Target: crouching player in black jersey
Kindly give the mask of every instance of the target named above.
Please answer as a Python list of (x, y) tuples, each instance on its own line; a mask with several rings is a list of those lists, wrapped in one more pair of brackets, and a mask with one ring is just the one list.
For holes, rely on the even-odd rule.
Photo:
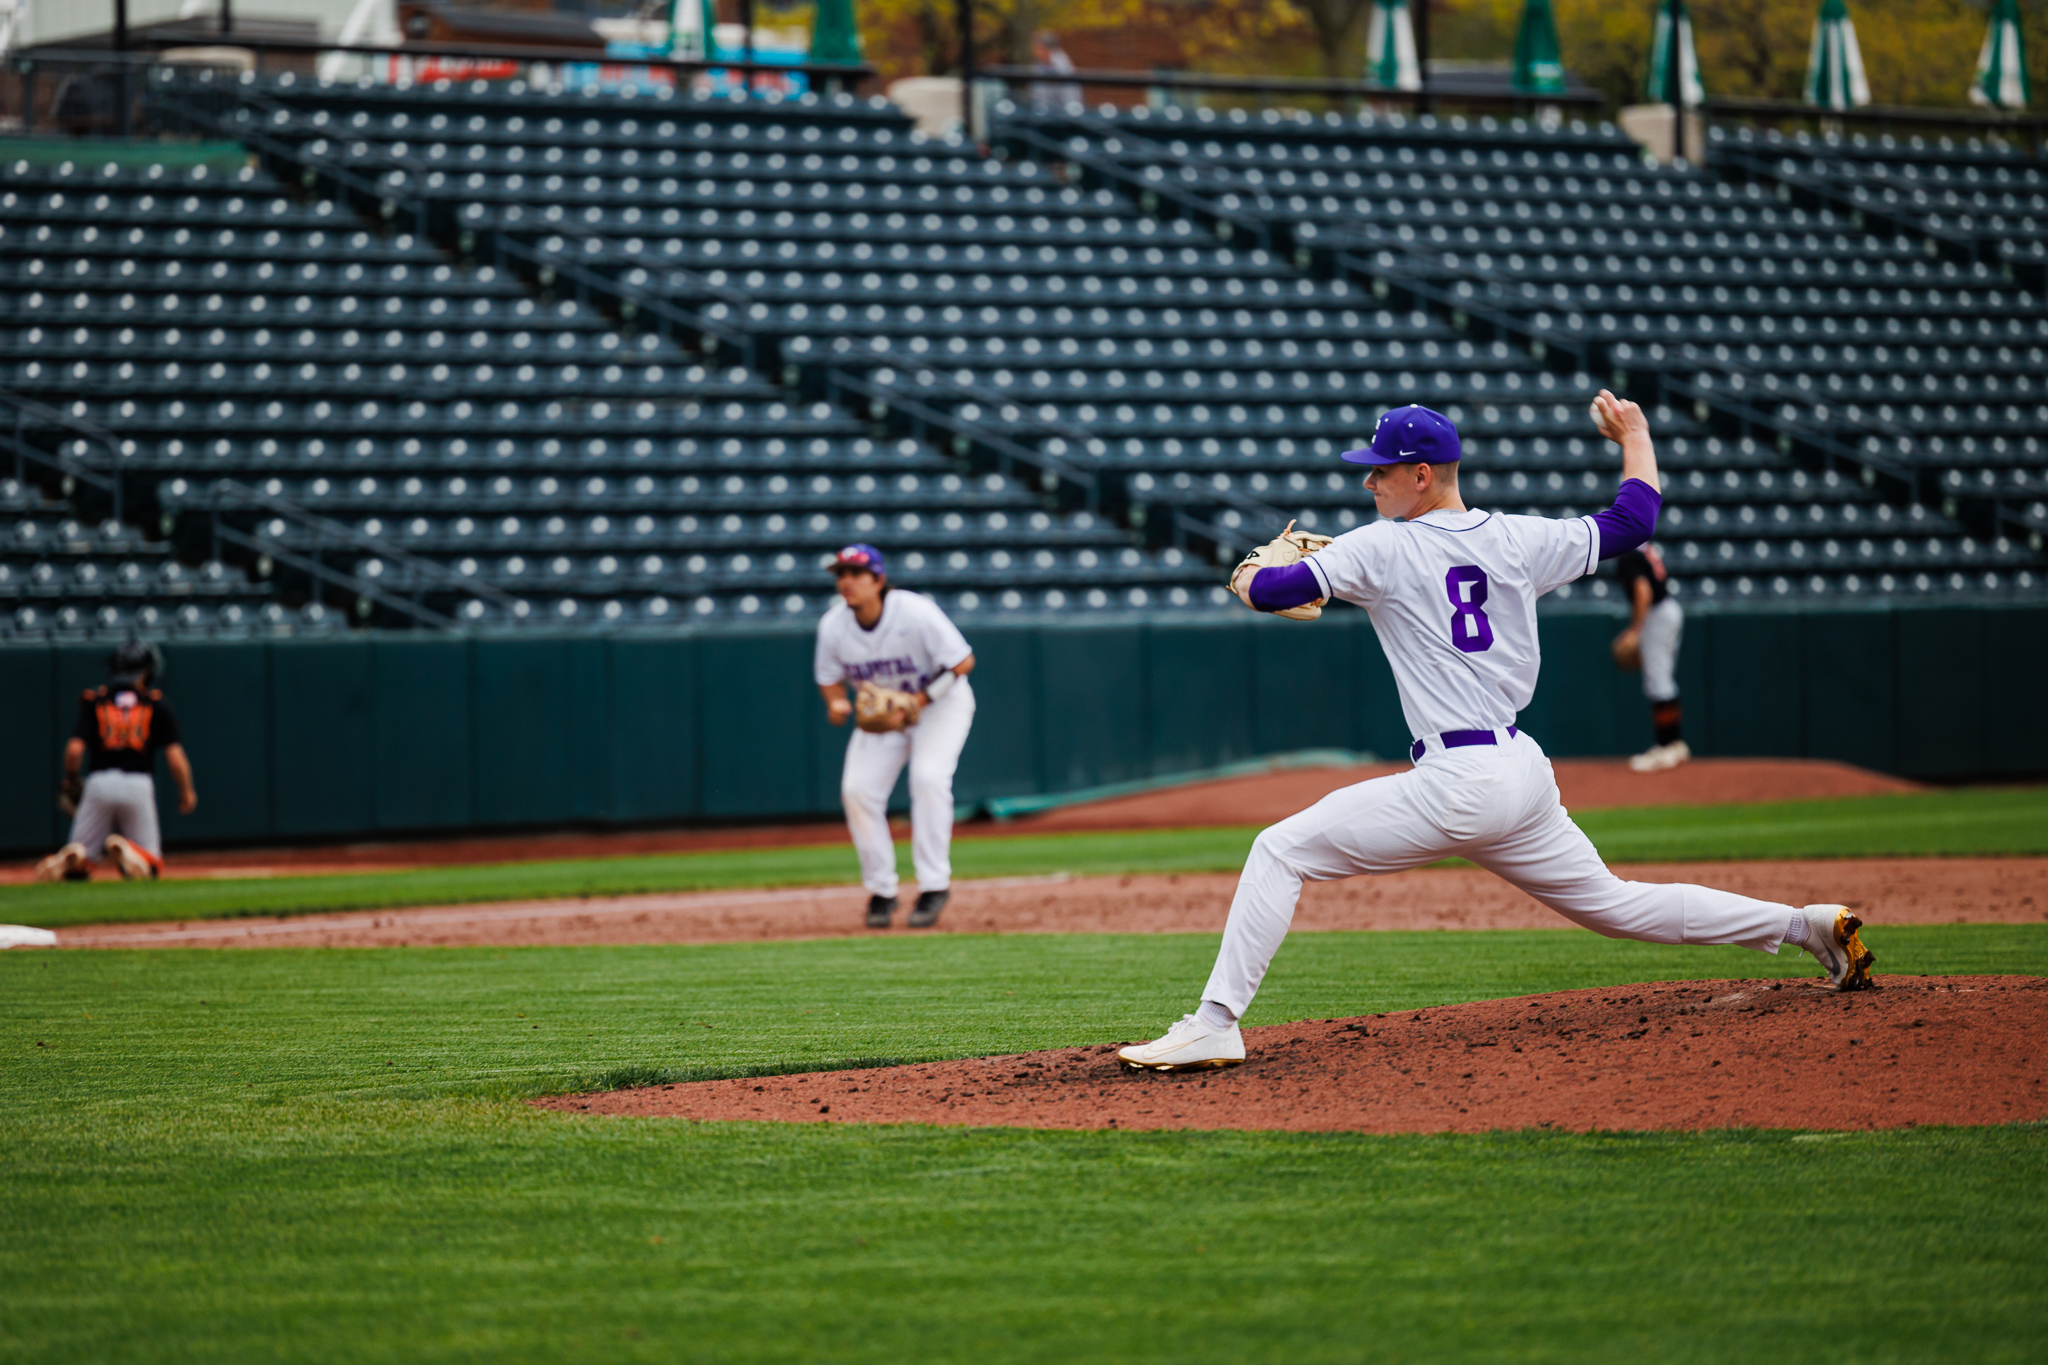
[(153, 683), (161, 668), (160, 656), (151, 646), (131, 642), (109, 656), (110, 682), (82, 693), (77, 725), (64, 753), (65, 776), (61, 802), (74, 813), (69, 843), (37, 865), (37, 880), (88, 880), (92, 861), (105, 855), (126, 879), (156, 878), (164, 868), (153, 782), (155, 756), (160, 750), (179, 789), (179, 811), (187, 815), (196, 807), (197, 795), (175, 715)]

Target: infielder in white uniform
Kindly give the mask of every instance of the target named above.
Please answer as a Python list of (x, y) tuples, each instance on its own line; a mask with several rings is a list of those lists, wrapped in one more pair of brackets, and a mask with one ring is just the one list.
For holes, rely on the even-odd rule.
[(1592, 409), (1600, 433), (1622, 447), (1624, 481), (1613, 506), (1593, 516), (1561, 520), (1468, 510), (1458, 493), (1456, 428), (1442, 415), (1414, 405), (1383, 415), (1368, 449), (1346, 453), (1345, 460), (1373, 466), (1365, 481), (1382, 517), (1291, 563), (1283, 540), (1253, 552), (1232, 576), (1232, 587), (1256, 610), (1281, 611), (1341, 597), (1367, 609), (1392, 668), (1411, 733), (1413, 770), (1343, 788), (1258, 836), (1235, 893), (1220, 951), (1198, 1008), (1158, 1039), (1119, 1052), (1131, 1067), (1168, 1070), (1232, 1065), (1245, 1057), (1239, 1025), (1288, 929), (1304, 881), (1389, 873), (1460, 855), (1501, 876), (1574, 922), (1607, 936), (1662, 943), (1735, 944), (1774, 954), (1782, 942), (1798, 943), (1814, 955), (1837, 990), (1867, 987), (1872, 957), (1855, 934), (1862, 922), (1840, 905), (1792, 907), (1692, 885), (1627, 882), (1615, 877), (1561, 805), (1551, 765), (1537, 742), (1514, 724), (1535, 690), (1539, 665), (1535, 602), (1543, 594), (1593, 572), (1600, 561), (1648, 541), (1660, 502), (1657, 464), (1641, 408), (1602, 390)]
[[(975, 663), (970, 646), (934, 600), (922, 594), (888, 586), (884, 556), (871, 545), (853, 544), (840, 551), (832, 566), (840, 597), (819, 622), (813, 672), (833, 726), (858, 715), (860, 724), (847, 745), (840, 794), (870, 900), (865, 921), (870, 928), (888, 928), (897, 905), (899, 882), (886, 805), (899, 774), (909, 763), (913, 862), (920, 892), (907, 924), (927, 928), (936, 922), (949, 897), (954, 774), (974, 717), (975, 697), (966, 677)], [(846, 696), (847, 685), (859, 687), (858, 706)]]

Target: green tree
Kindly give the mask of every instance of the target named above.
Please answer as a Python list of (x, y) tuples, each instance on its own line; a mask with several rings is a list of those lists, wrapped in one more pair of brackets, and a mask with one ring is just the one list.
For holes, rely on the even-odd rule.
[[(975, 0), (976, 61), (994, 64), (1028, 65), (1032, 61), (1031, 38), (1043, 28), (1066, 36), (1085, 31), (1115, 30), (1167, 18), (1151, 12), (1178, 7), (1145, 0)], [(895, 70), (884, 75), (943, 74), (958, 69), (958, 0), (856, 0), (865, 49), (876, 56), (904, 51), (906, 36), (920, 56), (923, 73)]]
[[(979, 60), (1029, 64), (1031, 33), (1046, 27), (1069, 37), (1082, 32), (1129, 34), (1133, 51), (1177, 50), (1185, 70), (1250, 74), (1355, 77), (1362, 71), (1363, 31), (1369, 0), (976, 0)], [(1963, 108), (1990, 12), (1984, 0), (1848, 0), (1876, 103)], [(1689, 0), (1704, 80), (1711, 95), (1798, 98), (1819, 0)], [(1655, 0), (1552, 0), (1564, 62), (1571, 77), (1599, 91), (1616, 107), (1637, 102), (1648, 57)], [(950, 72), (957, 67), (956, 0), (856, 0), (866, 57), (889, 79), (910, 74)], [(1525, 0), (1410, 0), (1428, 6), (1432, 58), (1509, 62)], [(2037, 90), (2048, 90), (2048, 0), (2020, 0), (2029, 66)]]
[(1305, 18), (1316, 42), (1322, 73), (1330, 79), (1358, 79), (1361, 73), (1363, 61), (1363, 25), (1372, 7), (1372, 0), (1293, 0), (1292, 7)]
[[(1875, 103), (1962, 108), (1988, 21), (1988, 9), (1978, 0), (1848, 0)], [(1818, 0), (1689, 0), (1704, 81), (1712, 95), (1797, 99), (1803, 79)], [(1617, 104), (1635, 103), (1648, 57), (1654, 0), (1553, 0), (1567, 71)], [(1434, 56), (1506, 60), (1511, 53), (1521, 0), (1441, 0), (1433, 9)], [(2048, 75), (2048, 2), (2021, 0), (2030, 75), (2038, 82)]]

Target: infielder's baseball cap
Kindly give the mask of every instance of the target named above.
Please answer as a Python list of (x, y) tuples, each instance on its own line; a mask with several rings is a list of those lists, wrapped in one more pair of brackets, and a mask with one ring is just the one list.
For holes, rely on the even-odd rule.
[(836, 574), (843, 570), (868, 571), (879, 577), (886, 576), (886, 563), (882, 552), (871, 545), (863, 543), (855, 543), (842, 548), (833, 561), (831, 569)]
[(1403, 463), (1453, 464), (1461, 459), (1461, 445), (1454, 424), (1439, 412), (1417, 405), (1410, 405), (1387, 411), (1379, 419), (1368, 447), (1343, 453), (1342, 460), (1356, 464), (1387, 465)]

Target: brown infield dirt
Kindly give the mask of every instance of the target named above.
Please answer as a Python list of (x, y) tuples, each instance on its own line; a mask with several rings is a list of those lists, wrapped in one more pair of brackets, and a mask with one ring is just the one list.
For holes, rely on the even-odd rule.
[[(589, 832), (582, 831), (172, 853), (166, 875), (173, 878), (249, 878), (494, 863), (811, 845), (845, 841), (844, 825), (834, 820), (774, 826)], [(1337, 788), (1409, 767), (1404, 763), (1290, 769), (1206, 782), (1081, 804), (1001, 823), (982, 821), (959, 824), (955, 837), (963, 839), (1057, 832), (1194, 827), (1223, 824), (1270, 824), (1295, 813)], [(1664, 773), (1635, 774), (1617, 760), (1569, 759), (1554, 762), (1563, 802), (1569, 809), (1814, 799), (1917, 791), (1919, 785), (1850, 766), (1821, 760), (1702, 759)], [(35, 859), (0, 864), (0, 884), (31, 880)], [(908, 836), (908, 823), (896, 821), (897, 836)]]
[[(960, 881), (938, 927), (927, 930), (868, 930), (860, 922), (866, 894), (855, 886), (697, 892), (200, 921), (83, 926), (58, 930), (58, 946), (79, 948), (497, 946), (626, 943), (714, 943), (920, 933), (1220, 933), (1237, 879), (1233, 873), (1072, 878), (1036, 877)], [(2048, 857), (1867, 859), (1625, 865), (1621, 875), (1648, 882), (1691, 881), (1790, 904), (1843, 903), (1859, 911), (1880, 935), (1887, 924), (2048, 922)], [(1566, 929), (1569, 923), (1509, 884), (1479, 869), (1450, 867), (1308, 885), (1294, 920), (1295, 930)]]
[(1247, 1063), (1227, 1070), (1172, 1074), (1126, 1072), (1113, 1056), (1117, 1044), (907, 1066), (682, 1084), (535, 1100), (537, 1107), (574, 1113), (797, 1122), (894, 1123), (1077, 1129), (1251, 1129), (1372, 1132), (1468, 1132), (1530, 1128), (1582, 1131), (1764, 1127), (1844, 1130), (2036, 1120), (2048, 1115), (2048, 1091), (2035, 1064), (2038, 1039), (2048, 1027), (2048, 979), (2027, 977), (1884, 977), (1877, 991), (1839, 995), (1804, 982), (1712, 981), (1581, 990), (1340, 1020), (1308, 1021), (1246, 1030)]

